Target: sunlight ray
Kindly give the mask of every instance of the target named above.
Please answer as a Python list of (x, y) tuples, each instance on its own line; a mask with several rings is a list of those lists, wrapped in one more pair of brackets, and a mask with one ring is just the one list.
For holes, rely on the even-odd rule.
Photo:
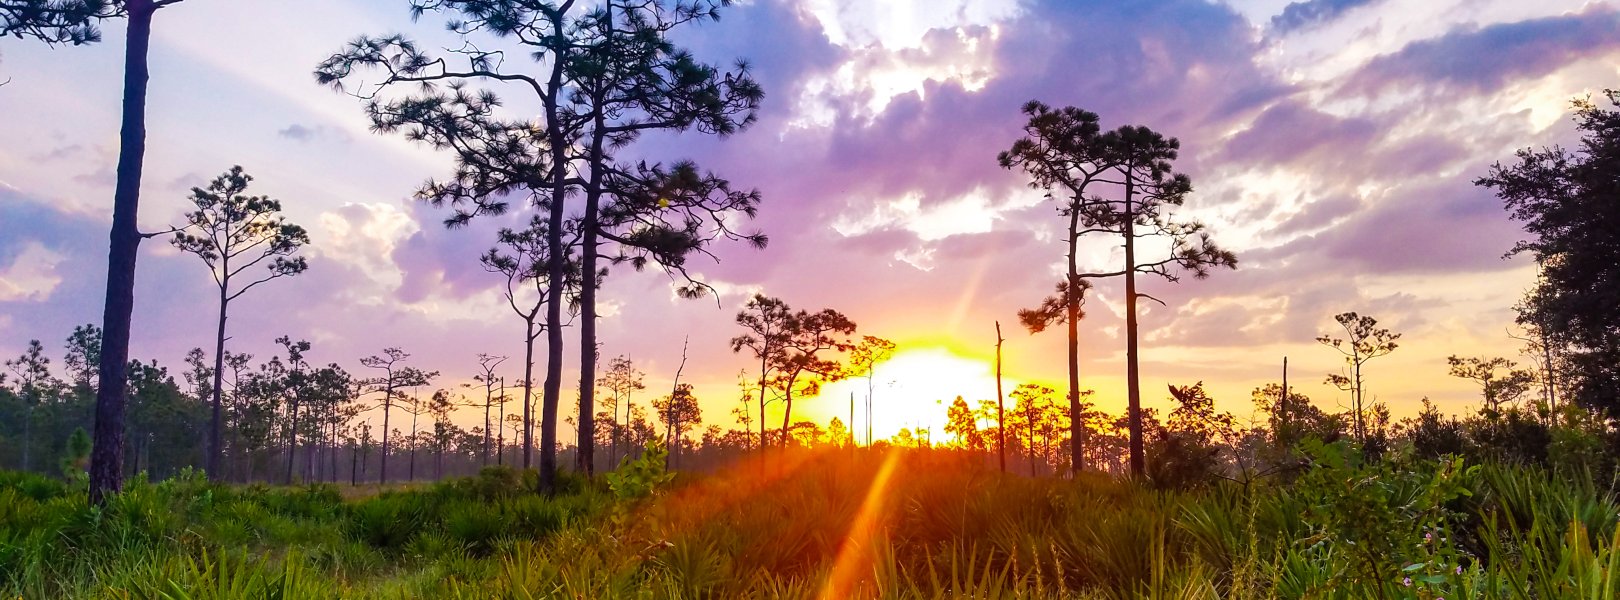
[(839, 550), (830, 573), (817, 597), (821, 600), (836, 600), (850, 597), (862, 573), (871, 573), (876, 538), (880, 531), (889, 498), (888, 489), (898, 464), (901, 452), (897, 449), (890, 449), (870, 485), (865, 498)]

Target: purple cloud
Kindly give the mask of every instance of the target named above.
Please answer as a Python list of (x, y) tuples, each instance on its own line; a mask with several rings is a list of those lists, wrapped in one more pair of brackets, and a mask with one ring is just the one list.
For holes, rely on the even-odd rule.
[(1375, 2), (1378, 0), (1304, 0), (1291, 3), (1285, 7), (1282, 13), (1271, 18), (1272, 30), (1284, 34), (1333, 21), (1349, 10)]
[(1455, 30), (1437, 38), (1416, 41), (1396, 52), (1374, 58), (1349, 77), (1343, 87), (1347, 92), (1372, 95), (1400, 85), (1444, 85), (1475, 92), (1495, 91), (1515, 80), (1543, 75), (1577, 60), (1605, 55), (1620, 47), (1620, 10), (1610, 6), (1593, 5), (1579, 13)]

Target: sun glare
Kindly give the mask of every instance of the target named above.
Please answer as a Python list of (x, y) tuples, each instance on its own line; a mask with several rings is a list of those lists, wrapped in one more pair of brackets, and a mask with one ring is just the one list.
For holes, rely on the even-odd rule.
[[(961, 355), (943, 347), (907, 348), (903, 347), (894, 357), (876, 366), (871, 382), (872, 408), (871, 428), (873, 440), (890, 438), (904, 428), (919, 436), (927, 436), (937, 443), (949, 440), (944, 431), (946, 410), (959, 394), (972, 406), (977, 406), (979, 400), (996, 398), (996, 383), (993, 362)], [(849, 401), (852, 396), (855, 404), (854, 431), (864, 444), (867, 421), (865, 407), (868, 390), (867, 378), (860, 377), (829, 384), (823, 388), (818, 398), (813, 401), (821, 423), (835, 416), (845, 421), (849, 420)], [(1019, 381), (1003, 376), (1003, 387), (1010, 392)]]

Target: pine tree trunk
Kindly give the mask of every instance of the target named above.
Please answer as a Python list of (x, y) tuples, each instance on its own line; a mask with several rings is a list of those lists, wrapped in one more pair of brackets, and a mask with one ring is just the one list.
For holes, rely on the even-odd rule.
[[(571, 145), (559, 119), (559, 104), (562, 100), (564, 60), (554, 60), (547, 87), (552, 92), (544, 100), (548, 143), (550, 143), (552, 171), (550, 175), (552, 188), (548, 204), (547, 246), (550, 250), (548, 258), (547, 305), (545, 324), (547, 339), (546, 377), (544, 382), (541, 431), (540, 482), (543, 491), (549, 493), (555, 488), (557, 461), (557, 420), (563, 363), (562, 309), (566, 268), (566, 255), (563, 250), (564, 213), (567, 199), (566, 172), (563, 166), (568, 164), (567, 150)], [(565, 39), (563, 17), (559, 15), (552, 20), (553, 34), (558, 39)], [(525, 430), (525, 465), (532, 447)], [(532, 377), (526, 376), (526, 386)], [(528, 411), (528, 398), (524, 408)]]
[(290, 403), (291, 405), (291, 427), (289, 431), (287, 450), (287, 464), (284, 485), (292, 485), (296, 454), (299, 419), (299, 403), (294, 395)]
[(1078, 277), (1077, 250), (1079, 230), (1079, 211), (1077, 205), (1071, 212), (1068, 228), (1067, 283), (1065, 302), (1067, 338), (1068, 394), (1071, 423), (1071, 469), (1074, 474), (1082, 473), (1085, 469), (1084, 447), (1086, 432), (1080, 400), (1078, 348), (1078, 330), (1080, 294), (1080, 281)]
[(223, 457), (222, 436), (223, 438), (222, 392), (225, 351), (225, 336), (228, 306), (227, 287), (222, 283), (220, 289), (219, 307), (217, 324), (213, 384), (211, 392), (210, 423), (207, 464), (205, 471), (210, 477), (219, 477), (219, 467)]
[[(523, 390), (523, 421), (524, 425), (523, 444), (524, 448), (522, 462), (523, 468), (529, 468), (532, 453), (532, 380), (534, 344), (537, 337), (534, 332), (534, 321), (532, 315), (526, 322), (525, 364)], [(542, 438), (546, 426), (542, 423)], [(555, 437), (555, 422), (551, 427)], [(503, 453), (504, 445), (496, 450)], [(501, 416), (504, 421), (504, 402)], [(497, 423), (498, 428), (505, 426)], [(555, 460), (553, 455), (553, 470)]]
[(418, 407), (413, 393), (413, 400), (411, 410), (412, 417), (411, 424), (411, 432), (409, 440), (408, 481), (415, 481), (415, 471), (417, 455), (418, 411)]
[[(1003, 340), (998, 320), (996, 326), (997, 341), (996, 348), (996, 374), (997, 404), (997, 448), (999, 469), (1001, 473), (1006, 474), (1006, 463), (1004, 425), (1004, 399), (1002, 381), (1002, 346)], [(1075, 454), (1075, 459), (1071, 464), (1077, 464), (1080, 455), (1077, 448)], [(1076, 468), (1076, 473), (1080, 469)]]
[(379, 483), (386, 483), (388, 476), (388, 462), (390, 447), (390, 417), (394, 379), (390, 370), (385, 390), (384, 409), (384, 418), (382, 436), (379, 477)]
[[(766, 358), (762, 356), (759, 385), (760, 393), (758, 400), (760, 418), (759, 419), (760, 432), (759, 449), (763, 452), (767, 447), (767, 421), (765, 415), (766, 398), (767, 392), (766, 387), (767, 383), (766, 372)], [(762, 336), (762, 343), (769, 343), (763, 340), (764, 336)], [(762, 354), (766, 353), (762, 350)]]
[(1128, 412), (1130, 438), (1129, 442), (1131, 475), (1139, 479), (1145, 475), (1145, 454), (1142, 412), (1140, 394), (1136, 281), (1135, 277), (1134, 230), (1134, 177), (1129, 173), (1131, 165), (1127, 165), (1125, 205), (1124, 216), (1125, 289), (1127, 344)]
[[(31, 432), (34, 419), (34, 405), (28, 403), (25, 414), (24, 433), (22, 453), (22, 470), (27, 473), (31, 468)], [(30, 389), (25, 391), (33, 392)], [(28, 401), (24, 399), (25, 404)]]
[[(599, 91), (593, 94), (593, 131), (588, 162), (591, 173), (586, 196), (582, 227), (582, 275), (580, 295), (581, 326), (578, 465), (587, 477), (594, 473), (594, 391), (597, 356), (596, 332), (597, 318), (595, 309), (597, 278), (599, 211), (605, 157), (603, 151), (606, 142), (605, 121), (602, 95)], [(608, 54), (612, 54), (612, 45), (614, 37), (612, 0), (604, 1), (602, 21), (607, 25), (604, 37)]]
[(490, 413), (492, 401), (492, 396), (490, 392), (491, 381), (486, 381), (486, 398), (484, 416), (483, 444), (482, 449), (481, 466), (488, 466), (489, 463), (491, 435), (490, 430)]
[(792, 391), (793, 379), (789, 379), (788, 384), (785, 390), (785, 397), (783, 421), (781, 432), (781, 446), (784, 450), (788, 447), (789, 435), (789, 430), (791, 422), (792, 400), (793, 402)]
[(112, 226), (109, 238), (109, 260), (103, 321), (103, 345), (100, 360), (88, 498), (93, 505), (103, 506), (108, 497), (121, 489), (122, 478), (129, 339), (134, 300), (135, 273), (140, 234), (136, 225), (145, 146), (147, 85), (149, 78), (147, 61), (153, 14), (156, 9), (152, 0), (127, 0), (128, 32), (126, 42), (123, 111)]

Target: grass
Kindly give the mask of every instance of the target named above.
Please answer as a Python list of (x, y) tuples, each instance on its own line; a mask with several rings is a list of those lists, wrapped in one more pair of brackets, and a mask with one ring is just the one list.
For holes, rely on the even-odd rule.
[(1295, 478), (1247, 486), (1213, 485), (1189, 491), (1165, 491), (1104, 478), (1034, 479), (986, 470), (977, 459), (945, 451), (873, 452), (817, 451), (759, 457), (712, 476), (687, 476), (647, 497), (576, 480), (566, 493), (548, 497), (528, 492), (533, 482), (510, 470), (491, 470), (479, 477), (350, 497), (331, 486), (281, 487), (219, 485), (188, 476), (156, 483), (135, 481), (104, 510), (87, 509), (81, 489), (31, 474), (0, 473), (0, 597), (9, 598), (1048, 598), (1620, 598), (1620, 506), (1599, 486), (1520, 467), (1394, 460), (1362, 466), (1330, 448), (1317, 448), (1316, 467)]

